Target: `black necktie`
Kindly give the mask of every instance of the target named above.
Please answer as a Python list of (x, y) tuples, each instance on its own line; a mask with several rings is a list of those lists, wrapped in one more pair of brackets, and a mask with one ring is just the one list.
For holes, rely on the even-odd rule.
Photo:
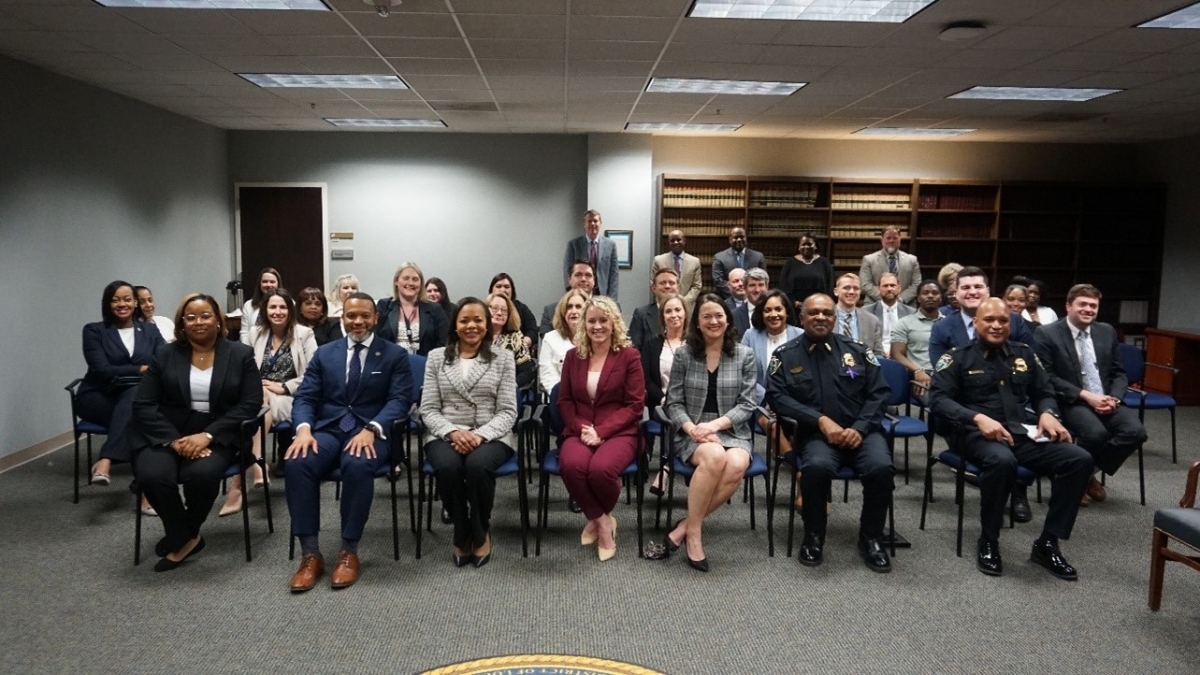
[[(365, 345), (356, 342), (353, 346), (353, 351), (348, 370), (346, 386), (346, 395), (347, 405), (351, 402), (358, 387), (361, 378), (362, 366), (360, 355)], [(347, 412), (340, 421), (339, 428), (344, 432), (349, 432), (357, 425), (357, 421), (353, 413)]]
[(820, 387), (821, 407), (823, 414), (841, 424), (840, 406), (838, 401), (836, 380), (837, 376), (836, 367), (829, 342), (815, 343), (810, 353), (812, 362), (818, 371), (817, 379)]

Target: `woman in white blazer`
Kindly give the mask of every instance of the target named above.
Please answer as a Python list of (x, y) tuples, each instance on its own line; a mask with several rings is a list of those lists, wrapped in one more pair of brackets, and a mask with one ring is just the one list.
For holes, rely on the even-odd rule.
[[(312, 330), (297, 323), (298, 313), (294, 300), (286, 290), (277, 289), (264, 293), (257, 323), (249, 331), (246, 342), (253, 349), (262, 384), (263, 404), (269, 409), (264, 419), (267, 431), (278, 421), (290, 421), (293, 397), (318, 346)], [(223, 516), (241, 511), (242, 493), (240, 479), (236, 477), (231, 480), (226, 501), (219, 512)], [(251, 471), (255, 486), (260, 486), (268, 479), (256, 465)], [(256, 457), (261, 457), (263, 441), (257, 433), (254, 439), (253, 451)]]
[(477, 568), (487, 564), (491, 556), (490, 517), (495, 495), (495, 471), (512, 457), (515, 440), (513, 429), (517, 416), (515, 360), (511, 351), (493, 347), (490, 338), (491, 315), (488, 306), (478, 298), (468, 297), (458, 301), (445, 347), (433, 349), (428, 356), (419, 414), (425, 427), (424, 446), (426, 459), (432, 466), (444, 507), (448, 510), (454, 527), (452, 560), (457, 568), (472, 564)]

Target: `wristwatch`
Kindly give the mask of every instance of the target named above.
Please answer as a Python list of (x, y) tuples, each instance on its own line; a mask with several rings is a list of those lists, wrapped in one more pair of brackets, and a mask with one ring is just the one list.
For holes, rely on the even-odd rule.
[(213, 441), (213, 437), (211, 433), (205, 431), (204, 434), (210, 443)]

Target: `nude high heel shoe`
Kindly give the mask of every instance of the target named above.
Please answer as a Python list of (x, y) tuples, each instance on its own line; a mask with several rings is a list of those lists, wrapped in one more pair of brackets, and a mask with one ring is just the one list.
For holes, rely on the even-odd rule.
[(605, 548), (599, 545), (597, 548), (599, 560), (603, 562), (610, 560), (615, 557), (616, 549), (617, 520), (609, 514), (609, 517), (612, 521), (612, 533), (614, 544), (613, 548)]

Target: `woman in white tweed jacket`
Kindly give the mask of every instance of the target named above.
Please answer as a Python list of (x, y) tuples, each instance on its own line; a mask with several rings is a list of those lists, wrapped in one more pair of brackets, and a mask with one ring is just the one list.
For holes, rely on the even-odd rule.
[(515, 438), (513, 432), (517, 416), (515, 365), (512, 353), (502, 349), (492, 350), (489, 337), (490, 313), (485, 303), (472, 296), (458, 301), (446, 347), (432, 350), (428, 357), (419, 414), (426, 428), (425, 441), (426, 458), (432, 466), (444, 506), (449, 511), (454, 528), (453, 562), (458, 568), (473, 563), (476, 568), (487, 564), (491, 557), (490, 518), (495, 492), (495, 471), (511, 457)]
[(749, 425), (755, 410), (756, 367), (753, 350), (735, 342), (731, 317), (719, 296), (707, 294), (699, 298), (690, 321), (685, 346), (676, 351), (667, 390), (665, 412), (676, 431), (674, 442), (676, 457), (696, 467), (688, 492), (688, 517), (673, 526), (663, 546), (669, 552), (686, 543), (688, 562), (692, 568), (705, 572), (710, 570), (701, 540), (703, 519), (728, 500), (736, 491), (750, 462), (753, 444)]

